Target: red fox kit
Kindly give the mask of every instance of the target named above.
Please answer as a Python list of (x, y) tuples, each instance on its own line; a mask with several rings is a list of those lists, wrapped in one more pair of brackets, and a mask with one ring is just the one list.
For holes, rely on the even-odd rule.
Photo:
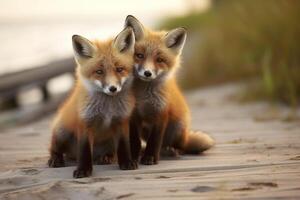
[(138, 160), (141, 147), (140, 137), (146, 140), (147, 145), (143, 156), (140, 163), (148, 165), (156, 164), (158, 161), (161, 147), (177, 149), (185, 153), (199, 153), (212, 147), (214, 143), (213, 139), (206, 134), (201, 132), (193, 132), (189, 130), (189, 121), (190, 116), (188, 107), (184, 98), (177, 85), (174, 74), (180, 63), (180, 55), (186, 39), (186, 30), (183, 28), (179, 28), (166, 32), (155, 32), (145, 28), (134, 16), (128, 16), (125, 23), (125, 27), (131, 27), (134, 32), (136, 41), (134, 58), (135, 64), (135, 78), (133, 84), (133, 89), (136, 99), (136, 107), (132, 117), (130, 131), (132, 154), (134, 160)]
[[(80, 36), (76, 35), (72, 36), (75, 59), (77, 63), (76, 79), (76, 84), (71, 95), (59, 110), (53, 126), (53, 132), (50, 150), (50, 158), (48, 163), (50, 167), (60, 167), (64, 166), (64, 154), (72, 153), (72, 149), (76, 149), (77, 168), (72, 175), (76, 178), (90, 176), (92, 172), (92, 168), (93, 148), (107, 141), (114, 141), (117, 149), (118, 162), (120, 169), (129, 170), (137, 168), (137, 164), (131, 160), (129, 137), (129, 120), (135, 104), (135, 99), (131, 90), (132, 81), (133, 79), (132, 70), (134, 63), (133, 59), (135, 38), (131, 28), (126, 28), (114, 39), (106, 41), (96, 41), (92, 42)], [(108, 152), (108, 157), (114, 152)]]

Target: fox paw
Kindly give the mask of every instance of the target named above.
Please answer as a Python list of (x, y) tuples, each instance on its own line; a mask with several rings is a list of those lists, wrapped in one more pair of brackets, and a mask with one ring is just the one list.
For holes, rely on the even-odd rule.
[(126, 161), (128, 162), (123, 162), (119, 163), (119, 168), (122, 170), (134, 170), (138, 168), (138, 163), (135, 161)]
[(153, 156), (149, 156), (145, 155), (141, 158), (141, 163), (145, 165), (153, 165), (158, 164), (158, 159)]
[(82, 178), (91, 176), (92, 172), (92, 169), (76, 169), (75, 171), (74, 169), (73, 176), (75, 178)]
[(112, 164), (114, 161), (114, 156), (112, 155), (103, 155), (105, 156), (100, 156), (93, 162), (97, 165), (103, 165)]
[(163, 157), (175, 157), (175, 158), (179, 156), (179, 154), (178, 150), (172, 147), (168, 147), (170, 146), (166, 147), (163, 147), (160, 152), (160, 155)]
[(65, 165), (65, 164), (64, 160), (62, 156), (58, 156), (54, 155), (53, 156), (52, 155), (48, 161), (48, 166), (52, 168), (57, 168), (66, 166)]

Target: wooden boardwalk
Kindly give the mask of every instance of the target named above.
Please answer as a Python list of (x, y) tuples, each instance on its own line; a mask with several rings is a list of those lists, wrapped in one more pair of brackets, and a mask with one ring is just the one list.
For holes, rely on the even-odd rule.
[(187, 95), (192, 112), (192, 124), (193, 128), (209, 132), (215, 138), (217, 143), (215, 147), (200, 156), (183, 156), (178, 159), (164, 160), (154, 166), (141, 166), (137, 171), (119, 171), (117, 165), (101, 166), (95, 166), (93, 177), (76, 180), (72, 178), (73, 167), (54, 169), (47, 168), (45, 164), (48, 156), (47, 147), (49, 143), (50, 133), (48, 126), (50, 118), (22, 127), (1, 131), (0, 136), (0, 199), (136, 199), (274, 199), (300, 199), (300, 110), (295, 111), (298, 119), (291, 120), (287, 117), (289, 112), (288, 108), (278, 107), (272, 107), (264, 103), (239, 104), (231, 99), (232, 95), (238, 90), (239, 86), (228, 85), (220, 87), (215, 87), (193, 92)]

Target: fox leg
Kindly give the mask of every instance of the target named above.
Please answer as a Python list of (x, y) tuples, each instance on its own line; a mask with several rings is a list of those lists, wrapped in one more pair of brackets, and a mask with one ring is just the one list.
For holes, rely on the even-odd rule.
[(141, 131), (141, 124), (140, 119), (139, 121), (137, 117), (132, 117), (130, 121), (130, 143), (132, 159), (137, 162), (138, 162), (140, 153), (141, 151)]
[(179, 153), (179, 149), (180, 151), (183, 147), (185, 143), (186, 139), (186, 129), (183, 125), (179, 120), (169, 120), (164, 136), (163, 141), (161, 154), (162, 156), (171, 157), (177, 157)]
[(101, 165), (112, 164), (115, 160), (115, 146), (114, 141), (113, 139), (109, 139), (102, 142), (99, 144), (94, 145), (93, 156), (94, 163), (97, 165)]
[(65, 165), (63, 154), (67, 152), (72, 144), (73, 144), (74, 136), (72, 133), (62, 128), (58, 128), (60, 129), (55, 129), (52, 135), (50, 150), (50, 158), (48, 161), (49, 168), (50, 167), (54, 167), (52, 168), (60, 167), (64, 167)]
[(153, 126), (152, 126), (150, 135), (147, 141), (147, 143), (145, 151), (143, 156), (141, 159), (141, 163), (145, 165), (150, 165), (157, 164), (158, 162), (162, 144), (164, 135), (168, 120), (167, 119), (167, 115), (163, 116), (165, 117), (161, 117), (157, 118)]
[(133, 170), (138, 168), (137, 163), (136, 161), (132, 160), (130, 146), (129, 127), (129, 122), (124, 122), (119, 128), (118, 133), (119, 131), (119, 138), (117, 150), (118, 160), (119, 168), (122, 170)]
[(88, 135), (88, 133), (82, 133), (82, 132), (78, 134), (78, 145), (77, 164), (77, 168), (78, 169), (74, 170), (73, 175), (74, 178), (81, 178), (90, 176), (92, 173), (92, 153), (93, 137), (92, 133)]

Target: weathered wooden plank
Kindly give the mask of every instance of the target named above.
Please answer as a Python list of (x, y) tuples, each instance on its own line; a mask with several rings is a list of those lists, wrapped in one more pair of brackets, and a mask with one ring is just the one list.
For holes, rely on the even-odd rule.
[(53, 113), (63, 101), (66, 97), (67, 95), (68, 94), (64, 93), (62, 94), (56, 95), (52, 97), (52, 98), (45, 102), (41, 102), (34, 105), (26, 106), (26, 108), (20, 108), (7, 111), (0, 113), (0, 128), (7, 128), (11, 127), (18, 126), (32, 122), (33, 122)]
[[(121, 171), (116, 164), (104, 166), (94, 166), (94, 175), (90, 178), (74, 180), (72, 176), (73, 166), (56, 169), (45, 167), (48, 155), (47, 148), (50, 136), (49, 122), (52, 118), (47, 118), (35, 123), (18, 128), (3, 130), (0, 135), (0, 199), (60, 199), (64, 198), (75, 199), (203, 199), (271, 199), (300, 199), (300, 124), (298, 120), (288, 121), (280, 120), (282, 116), (265, 121), (254, 120), (254, 118), (270, 108), (263, 103), (241, 105), (231, 101), (226, 102), (227, 96), (236, 91), (236, 87), (232, 86), (225, 87), (213, 88), (191, 93), (188, 99), (192, 108), (193, 128), (210, 131), (211, 135), (216, 139), (217, 143), (215, 147), (200, 156), (183, 156), (178, 159), (162, 160), (159, 165), (149, 166), (140, 165), (139, 170), (127, 171)], [(280, 115), (286, 113), (286, 109), (279, 108)], [(202, 101), (201, 105), (192, 103)], [(297, 114), (299, 117), (300, 112), (298, 108)]]

